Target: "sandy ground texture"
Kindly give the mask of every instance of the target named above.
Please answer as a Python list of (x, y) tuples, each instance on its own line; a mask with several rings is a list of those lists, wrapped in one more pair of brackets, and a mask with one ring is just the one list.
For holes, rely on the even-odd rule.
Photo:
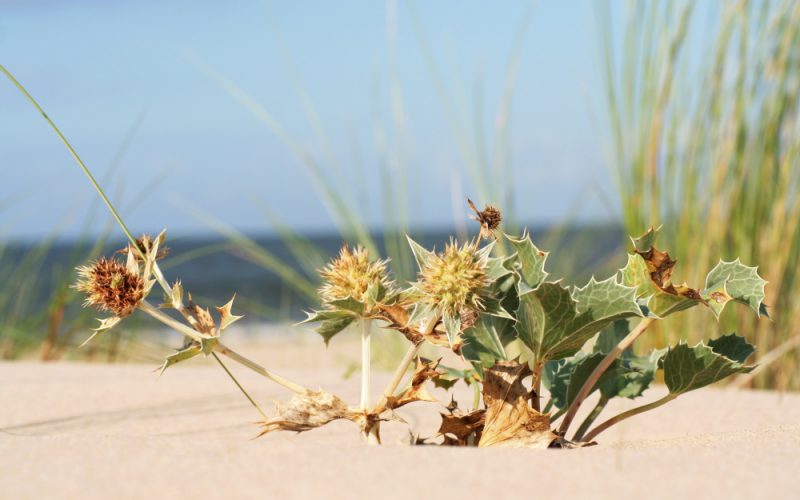
[[(473, 449), (402, 445), (408, 433), (401, 424), (384, 425), (384, 447), (365, 447), (354, 425), (344, 420), (305, 434), (276, 433), (256, 440), (258, 416), (221, 370), (209, 362), (192, 361), (173, 367), (159, 378), (150, 365), (0, 363), (0, 499), (47, 498), (348, 498), (593, 498), (799, 498), (800, 483), (800, 395), (703, 389), (686, 395), (664, 407), (622, 423), (599, 437), (600, 445), (578, 450), (527, 450)], [(325, 388), (356, 404), (357, 380), (342, 380), (342, 367), (322, 364), (291, 370), (287, 350), (275, 344), (262, 359), (281, 366), (281, 374), (309, 386)], [(290, 397), (284, 389), (236, 366), (235, 372), (269, 413), (272, 400)], [(400, 411), (422, 436), (433, 434), (438, 426), (438, 406), (419, 402)], [(656, 387), (636, 404), (657, 398), (664, 390)], [(632, 406), (632, 402), (622, 401), (604, 416)], [(375, 382), (376, 394), (388, 378), (382, 375)]]

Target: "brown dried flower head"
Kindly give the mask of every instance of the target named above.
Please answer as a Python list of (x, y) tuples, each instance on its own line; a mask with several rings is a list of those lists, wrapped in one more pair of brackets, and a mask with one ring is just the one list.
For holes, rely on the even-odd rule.
[(455, 316), (466, 312), (466, 310), (478, 311), (483, 309), (482, 298), (485, 287), (490, 283), (486, 273), (488, 261), (485, 252), (479, 252), (476, 243), (468, 243), (460, 247), (452, 240), (445, 248), (444, 252), (432, 255), (428, 262), (421, 268), (418, 287), (428, 302), (439, 305), (442, 313)]
[(498, 229), (502, 221), (502, 212), (497, 208), (490, 205), (486, 205), (483, 210), (478, 210), (471, 199), (467, 198), (468, 203), (475, 215), (469, 215), (472, 219), (480, 223), (481, 227), (480, 234), (482, 238), (487, 238), (494, 235), (494, 231)]
[(90, 266), (82, 266), (78, 268), (79, 279), (74, 288), (86, 294), (85, 306), (93, 306), (102, 311), (109, 311), (121, 318), (130, 315), (135, 309), (144, 297), (144, 282), (142, 278), (116, 259), (109, 259), (102, 257)]
[[(137, 246), (140, 252), (145, 255), (150, 252), (154, 244), (154, 239), (149, 235), (145, 234), (136, 240)], [(170, 247), (159, 246), (154, 260), (161, 260), (170, 254)], [(141, 258), (140, 254), (134, 250), (132, 244), (128, 244), (127, 246), (116, 251), (116, 254), (128, 254), (129, 250), (132, 250), (133, 255), (139, 261)]]
[(324, 303), (351, 298), (359, 302), (366, 303), (368, 298), (367, 294), (371, 287), (379, 286), (388, 293), (394, 286), (388, 276), (387, 267), (388, 260), (382, 260), (370, 261), (369, 253), (363, 246), (359, 245), (353, 248), (343, 245), (338, 256), (319, 272), (324, 281), (324, 283), (318, 292)]

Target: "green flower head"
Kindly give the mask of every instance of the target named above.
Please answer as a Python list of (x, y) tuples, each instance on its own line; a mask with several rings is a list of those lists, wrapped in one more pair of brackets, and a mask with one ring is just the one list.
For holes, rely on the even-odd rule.
[[(368, 251), (360, 245), (353, 248), (343, 245), (338, 256), (319, 272), (324, 282), (319, 290), (319, 294), (323, 302), (328, 304), (333, 302), (350, 298), (365, 304), (376, 298), (379, 300), (389, 292), (394, 286), (388, 275), (387, 266), (388, 260), (370, 260)], [(381, 291), (374, 296), (369, 295), (375, 290)]]
[(491, 282), (487, 276), (488, 254), (485, 248), (479, 250), (476, 243), (467, 243), (460, 247), (452, 240), (441, 254), (431, 253), (421, 266), (417, 287), (427, 302), (438, 306), (443, 315), (457, 316), (468, 311), (482, 311), (487, 286)]

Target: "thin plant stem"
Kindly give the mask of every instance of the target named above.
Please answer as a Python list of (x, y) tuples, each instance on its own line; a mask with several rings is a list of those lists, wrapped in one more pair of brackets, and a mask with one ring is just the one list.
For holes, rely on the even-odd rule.
[[(388, 401), (388, 398), (392, 396), (397, 389), (408, 368), (419, 352), (422, 342), (411, 346), (406, 353), (395, 371), (389, 383), (386, 387), (380, 400), (374, 411), (382, 410)], [(421, 334), (426, 335), (433, 331), (441, 316), (437, 314), (426, 324)]]
[(572, 440), (575, 441), (580, 441), (591, 426), (606, 406), (610, 398), (601, 395), (601, 396), (597, 404), (583, 422), (576, 432)]
[(145, 258), (135, 239), (110, 201), (107, 197), (97, 181), (78, 155), (64, 135), (38, 103), (27, 91), (21, 83), (0, 63), (0, 70), (39, 112), (55, 132), (89, 180), (133, 246), (142, 258)]
[(679, 395), (670, 393), (666, 396), (654, 402), (637, 407), (622, 413), (605, 421), (590, 432), (582, 441), (588, 442), (592, 441), (596, 436), (613, 425), (626, 419), (644, 412), (650, 410), (657, 408), (675, 399)]
[(541, 379), (543, 367), (542, 363), (536, 362), (533, 370), (532, 379), (532, 388), (534, 393), (534, 397), (531, 402), (534, 410), (538, 412), (540, 408)]
[(201, 334), (192, 328), (174, 319), (155, 307), (147, 301), (143, 301), (138, 305), (139, 309), (165, 325), (194, 340), (200, 342), (202, 337)]
[(255, 372), (292, 391), (299, 394), (304, 394), (308, 392), (307, 388), (293, 382), (267, 370), (258, 364), (241, 355), (220, 343), (218, 343), (215, 351), (220, 353), (239, 363)]
[(552, 408), (554, 403), (552, 397), (548, 400), (548, 401), (544, 408), (542, 409), (542, 413), (548, 413)]
[(582, 403), (595, 386), (602, 375), (615, 360), (654, 322), (654, 318), (647, 317), (642, 319), (636, 327), (613, 348), (592, 372), (583, 385), (570, 406), (559, 429), (559, 434), (564, 436)]
[(361, 395), (360, 406), (362, 410), (367, 411), (369, 404), (371, 369), (371, 343), (370, 320), (361, 318)]
[(413, 344), (408, 350), (393, 374), (392, 378), (384, 390), (383, 394), (376, 407), (376, 411), (384, 408), (388, 400), (388, 398), (392, 396), (396, 390), (411, 363), (416, 357), (422, 344)]
[(261, 408), (243, 387), (236, 378), (222, 361), (216, 353), (212, 352), (212, 355), (214, 358), (236, 385), (248, 400), (254, 407), (262, 416), (265, 420), (269, 420), (269, 418), (266, 414)]

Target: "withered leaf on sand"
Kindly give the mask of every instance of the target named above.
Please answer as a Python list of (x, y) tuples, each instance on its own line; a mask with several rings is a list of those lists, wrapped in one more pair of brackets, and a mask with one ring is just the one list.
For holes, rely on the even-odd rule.
[(362, 428), (367, 430), (380, 421), (396, 420), (403, 421), (390, 410), (386, 410), (379, 413), (366, 413), (359, 409), (349, 407), (342, 399), (335, 395), (322, 391), (308, 390), (304, 393), (299, 393), (294, 395), (288, 404), (276, 402), (276, 416), (262, 423), (263, 431), (257, 436), (259, 437), (277, 430), (302, 432), (323, 426), (335, 420), (344, 419), (354, 422)]
[(515, 362), (502, 362), (486, 370), (483, 391), (484, 400), (487, 406), (483, 431), (479, 443), (480, 447), (548, 448), (557, 437), (551, 430), (548, 416), (532, 409), (529, 405), (530, 394), (521, 381), (529, 372), (526, 365), (521, 365)]
[(287, 405), (276, 401), (276, 416), (262, 423), (263, 429), (259, 437), (276, 430), (283, 430), (301, 432), (307, 431), (324, 425), (334, 420), (345, 419), (355, 422), (363, 420), (364, 416), (362, 412), (349, 408), (345, 402), (335, 395), (322, 391), (315, 391), (309, 390), (304, 393), (295, 394)]
[(479, 442), (484, 424), (485, 410), (477, 410), (468, 413), (459, 410), (456, 404), (452, 403), (448, 408), (449, 414), (441, 414), (442, 420), (438, 433), (444, 438), (443, 444), (453, 446), (466, 446)]
[(429, 394), (425, 388), (427, 382), (440, 376), (444, 373), (436, 369), (441, 360), (424, 361), (417, 357), (415, 371), (409, 387), (403, 391), (400, 395), (388, 397), (386, 406), (391, 409), (395, 409), (410, 403), (420, 401), (424, 401), (435, 402), (436, 400)]

